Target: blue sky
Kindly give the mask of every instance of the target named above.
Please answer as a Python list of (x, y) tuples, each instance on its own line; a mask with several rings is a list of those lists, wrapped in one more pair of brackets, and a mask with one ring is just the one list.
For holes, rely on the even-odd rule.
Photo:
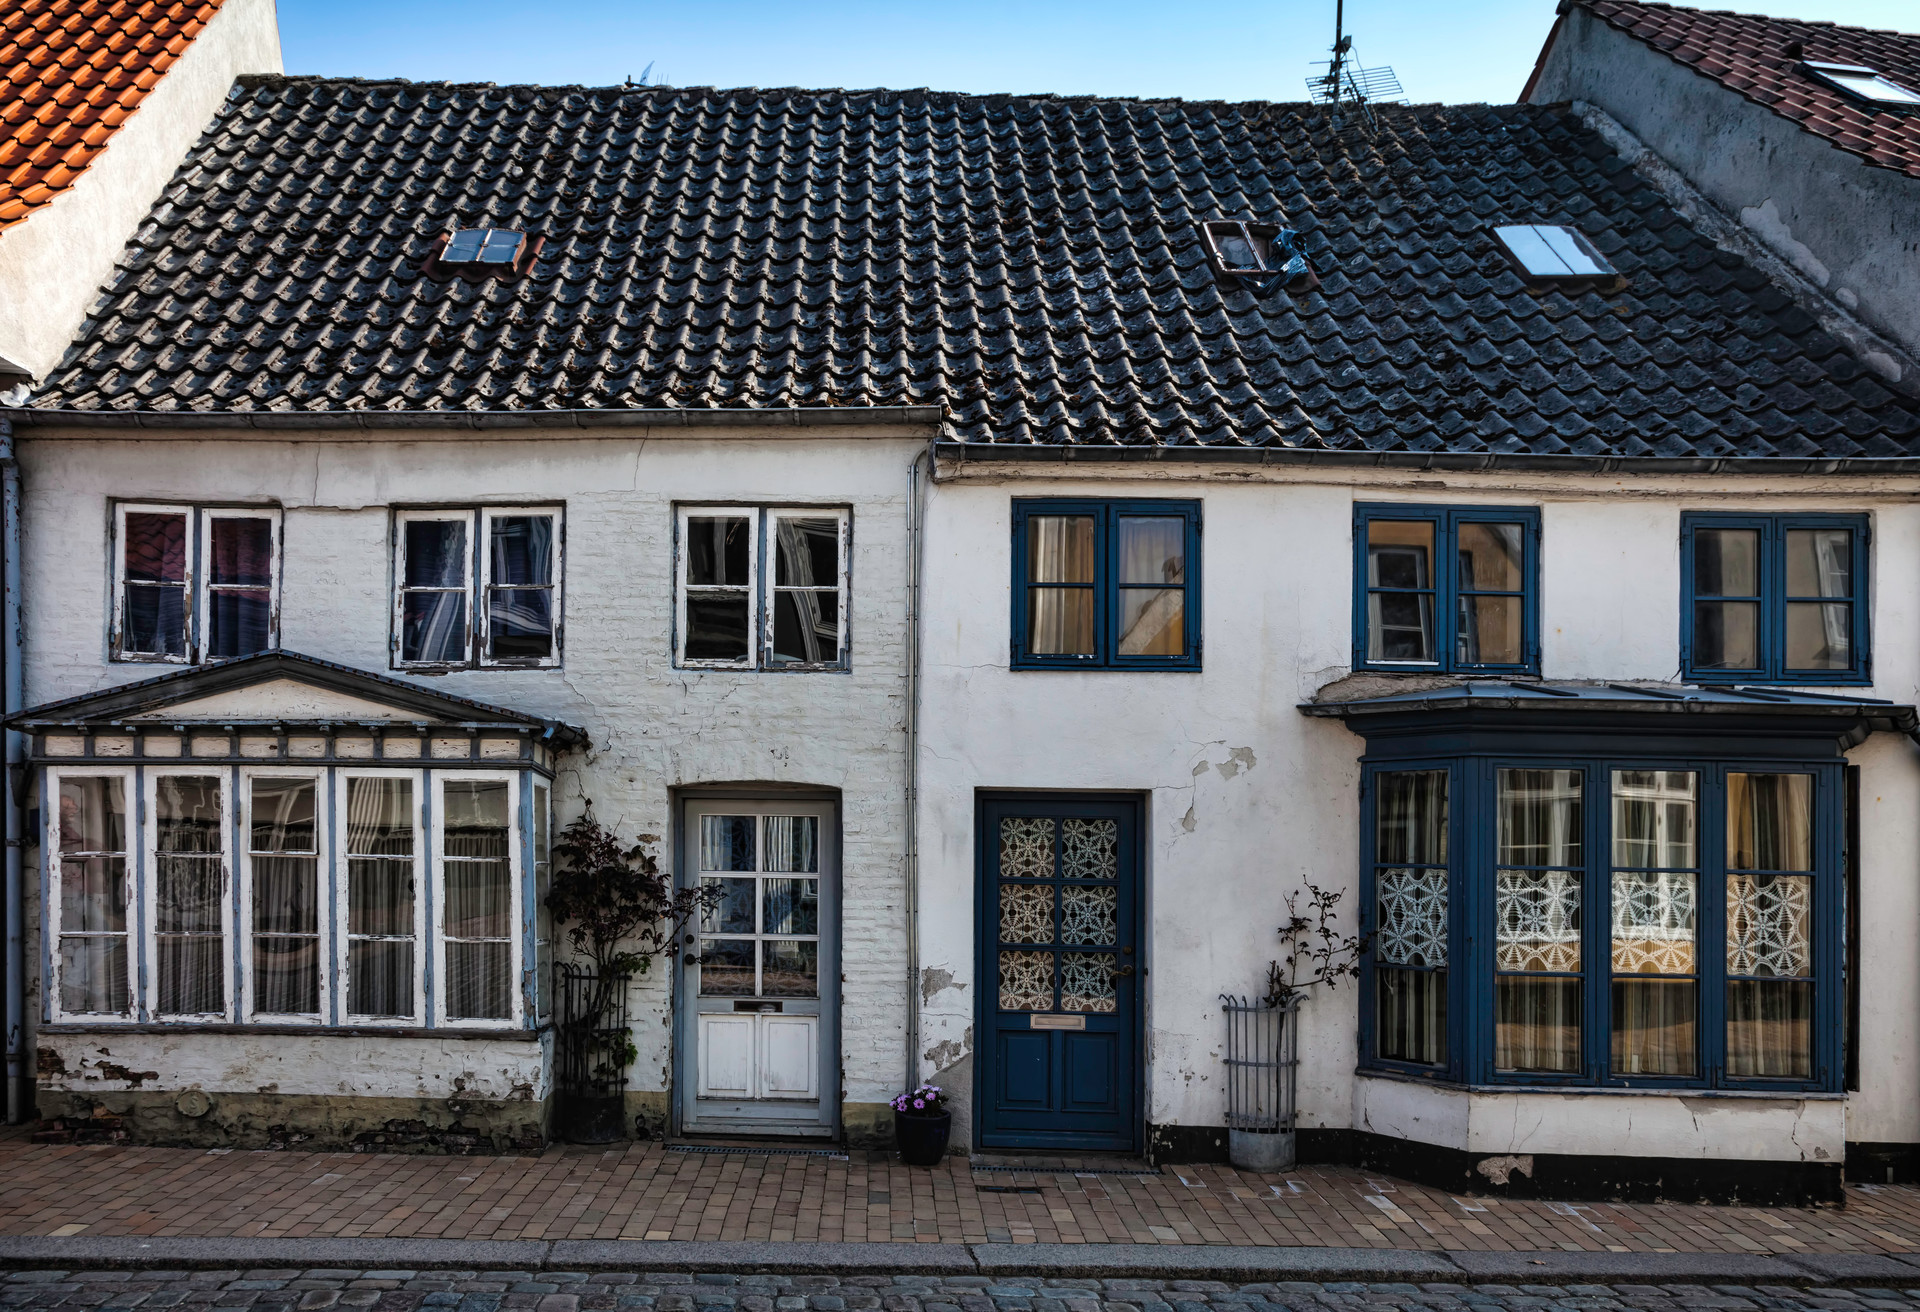
[[(638, 77), (649, 63), (675, 85), (935, 88), (972, 92), (1045, 92), (1239, 99), (1302, 99), (1304, 81), (1332, 38), (1334, 0), (1208, 0), (1207, 4), (1106, 0), (949, 0), (936, 4), (876, 3), (872, 0), (675, 0), (279, 0), (287, 71), (335, 76), (399, 76), (413, 79), (603, 85)], [(1347, 21), (1363, 65), (1391, 65), (1416, 101), (1512, 101), (1553, 21), (1554, 0), (1347, 0)], [(1920, 7), (1911, 0), (1710, 0), (1702, 6), (1920, 31)]]

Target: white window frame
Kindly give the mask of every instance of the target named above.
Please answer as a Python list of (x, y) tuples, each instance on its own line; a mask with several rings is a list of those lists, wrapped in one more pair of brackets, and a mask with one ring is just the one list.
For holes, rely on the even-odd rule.
[(190, 621), (191, 647), (197, 661), (224, 661), (241, 657), (212, 657), (205, 654), (209, 637), (205, 627), (211, 618), (211, 599), (214, 591), (211, 541), (213, 521), (217, 519), (265, 519), (269, 521), (270, 544), (268, 650), (278, 650), (280, 646), (281, 568), (283, 517), (279, 508), (255, 509), (235, 506), (197, 507), (199, 555), (194, 573), (194, 607)]
[[(185, 762), (176, 767), (145, 768), (139, 829), (142, 866), (141, 932), (146, 966), (145, 1012), (153, 1019), (184, 1024), (228, 1023), (234, 1018), (238, 984), (235, 962), (235, 891), (233, 770), (227, 762), (208, 762), (197, 767)], [(159, 780), (168, 777), (205, 777), (217, 779), (221, 794), (222, 938), (224, 947), (222, 1012), (184, 1013), (162, 1012), (158, 1007), (160, 983), (157, 919), (157, 793)]]
[[(462, 668), (490, 668), (507, 669), (558, 668), (562, 663), (564, 628), (563, 592), (566, 519), (564, 505), (542, 504), (395, 509), (393, 519), (390, 656), (392, 668), (440, 670)], [(548, 657), (540, 659), (494, 659), (487, 654), (490, 641), (488, 606), (492, 584), (490, 542), (492, 523), (496, 518), (549, 516), (554, 522), (552, 573), (552, 648)], [(461, 587), (465, 596), (467, 621), (462, 657), (456, 661), (406, 661), (402, 647), (406, 568), (406, 525), (415, 522), (464, 522), (467, 540)]]
[[(546, 922), (547, 938), (542, 938), (542, 916), (546, 913), (540, 902), (539, 866), (543, 864), (547, 867), (550, 892), (553, 866), (552, 847), (554, 838), (551, 779), (535, 773), (530, 779), (529, 831), (526, 836), (530, 857), (530, 890), (536, 904), (530, 909), (530, 931), (533, 942), (533, 1011), (536, 1024), (545, 1024), (552, 1016), (554, 991), (551, 968), (558, 960), (559, 925), (552, 921)], [(547, 945), (548, 970), (543, 977), (540, 967), (540, 947), (543, 942)], [(540, 850), (536, 840), (543, 831), (547, 839), (546, 851)]]
[[(562, 506), (484, 506), (479, 508), (477, 532), (474, 539), (478, 562), (478, 584), (473, 605), (475, 638), (473, 651), (481, 668), (554, 668), (560, 665), (563, 630), (563, 597), (565, 520)], [(550, 654), (545, 658), (528, 659), (518, 658), (496, 659), (488, 655), (492, 636), (490, 628), (490, 595), (493, 588), (491, 569), (491, 536), (493, 521), (499, 518), (542, 517), (553, 519), (553, 541), (551, 595), (552, 640)]]
[[(765, 512), (768, 561), (766, 571), (760, 635), (760, 659), (762, 669), (778, 672), (843, 669), (848, 665), (848, 627), (851, 511), (843, 507), (769, 507)], [(776, 597), (779, 590), (776, 553), (778, 540), (775, 526), (783, 519), (819, 519), (832, 518), (837, 521), (837, 626), (835, 654), (831, 660), (820, 662), (773, 662)]]
[[(433, 948), (428, 935), (429, 832), (422, 821), (427, 772), (418, 769), (336, 768), (337, 791), (333, 845), (336, 856), (334, 913), (336, 950), (334, 962), (341, 1022), (357, 1027), (417, 1028), (428, 1023), (425, 982), (427, 961)], [(364, 1015), (348, 1011), (351, 995), (350, 934), (350, 849), (348, 836), (350, 780), (357, 779), (404, 779), (411, 782), (414, 849), (412, 1015), (404, 1017)]]
[[(676, 522), (675, 614), (675, 657), (677, 666), (696, 669), (751, 670), (756, 668), (759, 650), (760, 614), (759, 596), (761, 508), (743, 505), (691, 505), (679, 507)], [(688, 606), (690, 591), (688, 576), (690, 552), (689, 519), (717, 517), (744, 518), (748, 525), (748, 578), (744, 588), (748, 601), (748, 651), (741, 660), (728, 660), (688, 657), (685, 652), (689, 635)], [(740, 585), (699, 585), (702, 591), (737, 591)]]
[[(238, 939), (241, 974), (242, 1022), (326, 1026), (332, 1017), (333, 972), (328, 949), (332, 918), (327, 911), (333, 879), (327, 817), (331, 804), (326, 770), (279, 767), (243, 767), (240, 772), (239, 839), (235, 865), (238, 869)], [(256, 1004), (253, 931), (254, 913), (252, 847), (252, 781), (261, 778), (292, 778), (315, 784), (316, 925), (319, 984), (317, 1015), (261, 1011)]]
[[(209, 610), (211, 583), (211, 520), (218, 518), (268, 519), (271, 543), (268, 650), (279, 650), (284, 511), (278, 506), (217, 505), (128, 501), (116, 502), (109, 551), (112, 582), (112, 607), (109, 625), (109, 658), (114, 663), (153, 663), (195, 665), (207, 662), (205, 623)], [(186, 653), (180, 657), (123, 651), (127, 585), (125, 556), (127, 537), (126, 517), (130, 513), (177, 514), (185, 517), (185, 607)]]
[[(430, 832), (432, 893), (433, 1023), (436, 1028), (522, 1029), (526, 1024), (526, 1003), (524, 986), (526, 926), (523, 885), (525, 842), (520, 802), (522, 785), (520, 770), (436, 770), (426, 771), (433, 789)], [(448, 1013), (448, 979), (446, 971), (446, 908), (444, 840), (445, 784), (457, 781), (507, 782), (507, 812), (509, 820), (508, 851), (509, 868), (508, 979), (509, 1016), (501, 1018), (451, 1018)]]
[[(46, 961), (48, 1014), (55, 1022), (132, 1023), (138, 1019), (143, 1001), (139, 987), (142, 941), (140, 918), (138, 865), (140, 857), (140, 802), (133, 768), (77, 767), (46, 769), (42, 801), (46, 870)], [(125, 928), (120, 935), (125, 939), (127, 958), (127, 989), (123, 1012), (67, 1012), (62, 1008), (61, 917), (63, 903), (59, 796), (62, 779), (75, 779), (113, 778), (121, 780), (125, 808)]]
[[(675, 543), (675, 612), (674, 655), (677, 668), (791, 673), (846, 670), (850, 665), (850, 623), (851, 509), (843, 505), (813, 506), (786, 504), (696, 504), (677, 507)], [(773, 630), (778, 572), (772, 552), (777, 550), (774, 527), (781, 519), (816, 519), (833, 518), (838, 522), (838, 637), (835, 659), (824, 662), (772, 662)], [(740, 660), (695, 659), (687, 657), (689, 581), (689, 522), (691, 518), (738, 517), (748, 521), (748, 653)], [(702, 591), (718, 590), (709, 585), (700, 585)]]

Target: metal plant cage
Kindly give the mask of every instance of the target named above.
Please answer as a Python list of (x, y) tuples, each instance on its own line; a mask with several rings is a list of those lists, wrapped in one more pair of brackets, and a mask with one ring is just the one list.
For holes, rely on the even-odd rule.
[(1297, 995), (1279, 1004), (1222, 994), (1221, 998), (1227, 1026), (1226, 1066), (1227, 1118), (1233, 1164), (1255, 1170), (1284, 1169), (1293, 1165), (1297, 1074), (1297, 1012), (1301, 998)]
[(555, 1003), (555, 1059), (556, 1131), (560, 1137), (576, 1143), (603, 1143), (625, 1138), (625, 1089), (632, 1044), (628, 1010), (628, 989), (632, 976), (623, 972), (602, 973), (590, 967), (569, 963), (554, 964)]

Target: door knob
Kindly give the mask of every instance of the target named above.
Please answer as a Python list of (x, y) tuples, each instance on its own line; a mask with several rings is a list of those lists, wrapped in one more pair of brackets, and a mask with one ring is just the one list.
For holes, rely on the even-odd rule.
[(1129, 977), (1135, 974), (1135, 967), (1131, 964), (1119, 967), (1114, 973), (1120, 977)]
[(695, 954), (688, 953), (683, 955), (683, 964), (688, 965), (693, 965), (697, 964), (698, 959)]

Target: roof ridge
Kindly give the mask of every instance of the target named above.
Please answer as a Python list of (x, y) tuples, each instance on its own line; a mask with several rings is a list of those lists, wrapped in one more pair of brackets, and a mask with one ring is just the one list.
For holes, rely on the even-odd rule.
[(1737, 19), (1774, 25), (1821, 28), (1839, 32), (1850, 32), (1920, 40), (1920, 34), (1891, 28), (1877, 28), (1841, 23), (1830, 20), (1804, 19), (1753, 13), (1730, 9), (1713, 9), (1670, 3), (1666, 0), (1564, 0), (1567, 6), (1575, 5), (1596, 11), (1603, 5), (1608, 5)]

